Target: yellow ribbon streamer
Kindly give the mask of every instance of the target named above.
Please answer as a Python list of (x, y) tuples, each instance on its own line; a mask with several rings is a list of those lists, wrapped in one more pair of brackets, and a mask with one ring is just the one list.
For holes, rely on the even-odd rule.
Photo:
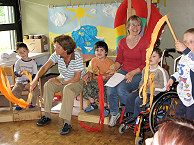
[(149, 79), (150, 87), (150, 101), (149, 105), (151, 108), (153, 100), (153, 95), (155, 86), (154, 81), (155, 74), (153, 73), (152, 72)]
[[(153, 51), (154, 46), (157, 39), (158, 34), (162, 26), (166, 21), (168, 25), (173, 36), (175, 40), (176, 41), (177, 41), (176, 37), (168, 20), (168, 19), (167, 15), (166, 15), (162, 17), (157, 23), (153, 31), (151, 38), (151, 42), (150, 46), (146, 49), (146, 64), (144, 78), (144, 82), (140, 89), (139, 94), (140, 98), (142, 98), (141, 95), (142, 91), (143, 93), (143, 104), (141, 105), (145, 105), (147, 100), (147, 92), (146, 88), (148, 80), (149, 70), (149, 63), (150, 57)], [(150, 89), (155, 89), (152, 87), (150, 87)], [(151, 90), (150, 93), (154, 91), (152, 90)], [(151, 95), (153, 95), (152, 93)]]
[(138, 129), (136, 133), (135, 144), (136, 145), (137, 145), (136, 142), (137, 138), (138, 139), (140, 132), (142, 120), (143, 116), (141, 116), (140, 121), (138, 125)]
[[(144, 82), (140, 89), (139, 93), (139, 97), (142, 98), (141, 96), (142, 90), (143, 92), (143, 104), (141, 105), (145, 105), (147, 101), (147, 89), (146, 91), (147, 85), (149, 74), (149, 63), (150, 57), (153, 51), (154, 46), (159, 32), (162, 26), (165, 22), (167, 22), (167, 26), (168, 25), (171, 32), (175, 41), (177, 41), (176, 35), (175, 34), (172, 28), (168, 19), (167, 15), (166, 15), (162, 17), (157, 23), (153, 31), (151, 38), (151, 43), (149, 47), (148, 47), (146, 51), (147, 51), (146, 56), (146, 64), (144, 78)], [(153, 94), (155, 86), (154, 83), (154, 76), (155, 76), (153, 72), (150, 76), (149, 80), (150, 84), (150, 104), (149, 102), (150, 107), (152, 106), (153, 98)], [(140, 129), (142, 121), (142, 116), (140, 122), (138, 126), (138, 131), (136, 132), (136, 136), (135, 143), (138, 137), (139, 137)]]

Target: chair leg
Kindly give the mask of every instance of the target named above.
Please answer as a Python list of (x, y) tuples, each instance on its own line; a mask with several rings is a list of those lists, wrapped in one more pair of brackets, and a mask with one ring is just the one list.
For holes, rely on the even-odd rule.
[[(38, 107), (39, 105), (42, 109), (43, 105), (43, 98), (42, 89), (42, 85), (41, 78), (39, 78), (39, 83), (40, 95), (38, 100), (37, 98), (38, 102)], [(40, 101), (40, 106), (39, 103), (39, 99)]]
[(9, 101), (10, 109), (11, 112), (13, 112), (13, 107), (11, 101)]
[(80, 95), (80, 110), (83, 110), (83, 92), (81, 92)]

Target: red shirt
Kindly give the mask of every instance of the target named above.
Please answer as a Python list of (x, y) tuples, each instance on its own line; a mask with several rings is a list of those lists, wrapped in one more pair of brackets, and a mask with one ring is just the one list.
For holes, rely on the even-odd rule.
[(132, 49), (131, 49), (127, 46), (126, 37), (120, 40), (118, 46), (118, 52), (117, 57), (115, 61), (116, 62), (117, 62), (121, 65), (121, 69), (125, 71), (129, 72), (138, 68), (142, 71), (146, 64), (145, 62), (146, 58), (146, 49), (147, 49), (149, 44), (147, 40), (146, 39), (142, 37), (136, 46)]

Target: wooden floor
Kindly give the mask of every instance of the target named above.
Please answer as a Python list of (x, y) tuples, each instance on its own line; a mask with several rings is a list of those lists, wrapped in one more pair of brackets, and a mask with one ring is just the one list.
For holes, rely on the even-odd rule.
[[(73, 127), (70, 133), (66, 135), (60, 135), (60, 128), (61, 130), (63, 124), (61, 119), (57, 116), (60, 114), (52, 114), (52, 121), (48, 125), (41, 127), (36, 126), (36, 121), (38, 120), (26, 121), (10, 122), (4, 123), (0, 123), (0, 145), (55, 145), (75, 145), (86, 145), (84, 144), (92, 145), (96, 145), (100, 144), (107, 145), (109, 144), (114, 145), (118, 144), (123, 145), (127, 144), (132, 145), (136, 144), (134, 142), (135, 136), (131, 130), (127, 130), (123, 135), (119, 134), (118, 130), (119, 124), (118, 124), (114, 127), (108, 127), (108, 125), (104, 125), (102, 131), (100, 132), (89, 132), (85, 129), (81, 127), (77, 119), (77, 116), (72, 116), (72, 127)], [(91, 123), (87, 123), (87, 125), (94, 126), (98, 125), (97, 124)]]

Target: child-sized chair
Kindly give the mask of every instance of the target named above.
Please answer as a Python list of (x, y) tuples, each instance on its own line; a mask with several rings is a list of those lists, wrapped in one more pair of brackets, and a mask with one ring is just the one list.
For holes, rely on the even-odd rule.
[[(37, 109), (32, 109), (31, 111), (33, 112), (28, 112), (29, 110), (25, 112), (25, 110), (21, 111), (17, 111), (17, 112), (13, 110), (13, 106), (11, 102), (9, 100), (9, 104), (8, 105), (7, 103), (7, 107), (9, 105), (10, 111), (8, 112), (9, 116), (10, 117), (5, 117), (5, 119), (1, 119), (0, 119), (1, 121), (0, 122), (15, 121), (26, 120), (39, 119), (41, 116), (41, 109), (40, 107), (42, 107), (42, 92), (41, 83), (41, 79), (39, 79), (40, 93), (39, 99), (38, 97), (37, 100), (37, 105), (38, 107), (34, 107)], [(4, 71), (6, 74), (6, 75), (11, 77), (12, 79), (12, 83), (14, 87), (15, 83), (15, 80), (16, 78), (14, 74), (14, 66), (7, 66), (9, 67), (4, 67)], [(22, 91), (22, 97), (25, 101), (26, 100), (25, 97), (28, 96), (29, 92), (27, 90), (23, 90), (25, 91)], [(0, 94), (0, 100), (6, 100), (5, 98), (1, 98), (5, 96), (1, 93)], [(6, 105), (6, 104), (2, 104), (2, 106), (6, 106)], [(32, 114), (32, 116), (30, 115), (28, 114)], [(4, 103), (3, 101), (0, 102)], [(41, 105), (40, 103), (41, 101)], [(1, 103), (0, 105), (1, 107)], [(1, 115), (0, 117), (1, 118)]]

